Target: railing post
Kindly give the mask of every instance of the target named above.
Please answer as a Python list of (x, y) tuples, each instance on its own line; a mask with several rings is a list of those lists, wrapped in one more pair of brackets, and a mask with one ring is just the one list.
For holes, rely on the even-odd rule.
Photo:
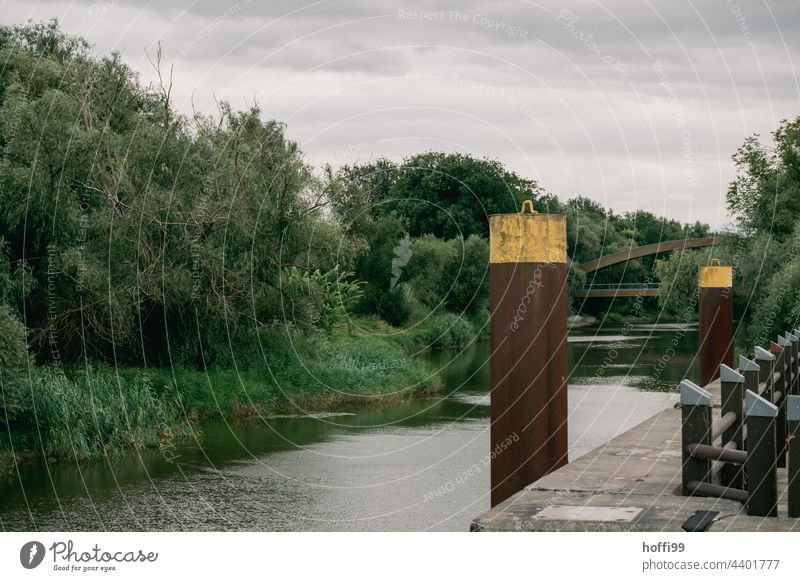
[(778, 409), (778, 415), (776, 421), (777, 465), (780, 468), (786, 467), (786, 438), (787, 434), (786, 415), (786, 399), (790, 382), (787, 378), (790, 372), (789, 365), (791, 358), (791, 342), (779, 335), (777, 343), (771, 343), (770, 350), (776, 357), (775, 369), (781, 374), (775, 381), (773, 402)]
[(777, 409), (771, 402), (748, 389), (745, 394), (745, 408), (747, 431), (747, 458), (746, 463), (748, 499), (746, 503), (747, 514), (755, 516), (777, 516), (777, 480), (775, 428)]
[[(720, 368), (721, 394), (721, 416), (725, 416), (729, 412), (736, 414), (736, 422), (723, 433), (721, 443), (723, 447), (730, 441), (734, 444), (736, 450), (744, 450), (743, 428), (744, 422), (744, 376), (724, 364)], [(743, 467), (732, 463), (726, 463), (722, 469), (721, 474), (721, 484), (728, 487), (744, 489)]]
[(760, 367), (756, 362), (740, 355), (738, 365), (739, 372), (744, 376), (744, 384), (743, 389), (752, 391), (758, 394), (759, 384), (759, 377)]
[(683, 380), (680, 385), (680, 401), (682, 413), (682, 428), (681, 435), (682, 457), (682, 495), (687, 496), (693, 494), (689, 484), (693, 482), (707, 482), (711, 468), (711, 461), (703, 458), (694, 457), (689, 454), (687, 449), (690, 444), (711, 444), (711, 427), (712, 399), (710, 393), (688, 380)]
[(716, 378), (721, 364), (733, 366), (733, 333), (732, 288), (732, 266), (721, 266), (716, 258), (711, 265), (700, 267), (698, 272), (699, 298), (699, 348), (698, 361), (701, 386), (705, 386)]
[(786, 338), (792, 343), (792, 356), (793, 360), (790, 365), (791, 371), (791, 380), (788, 389), (788, 394), (796, 395), (800, 394), (800, 333), (796, 330), (785, 334)]
[(788, 508), (788, 516), (794, 518), (800, 517), (800, 395), (789, 395), (787, 398), (787, 404), (786, 408), (788, 424), (788, 482), (787, 486)]
[(566, 224), (564, 215), (536, 214), (530, 201), (525, 200), (520, 214), (490, 215), (490, 242), (491, 384), (490, 471), (492, 507), (553, 470), (567, 463), (568, 442), (567, 437), (567, 281)]
[(764, 383), (764, 387), (762, 392), (760, 386), (756, 394), (762, 396), (772, 404), (773, 384), (773, 376), (775, 364), (775, 355), (757, 345), (754, 350), (754, 359), (759, 367), (759, 383)]

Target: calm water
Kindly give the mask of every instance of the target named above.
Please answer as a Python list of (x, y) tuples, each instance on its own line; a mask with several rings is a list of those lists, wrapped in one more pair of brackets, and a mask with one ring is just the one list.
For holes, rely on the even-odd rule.
[[(159, 450), (142, 450), (109, 460), (31, 468), (0, 483), (0, 529), (14, 530), (467, 530), (473, 517), (489, 508), (489, 474), (483, 463), (489, 450), (488, 427), (489, 344), (484, 342), (461, 352), (448, 351), (425, 355), (438, 368), (446, 386), (440, 395), (377, 408), (356, 408), (304, 417), (275, 417), (263, 422), (217, 423), (203, 425), (203, 439), (182, 443), (174, 452), (178, 459), (167, 460)], [(676, 325), (641, 325), (628, 328), (579, 329), (570, 334), (570, 457), (576, 458), (675, 402), (675, 395), (651, 390), (674, 388), (687, 371), (690, 377), (697, 339), (696, 328)]]

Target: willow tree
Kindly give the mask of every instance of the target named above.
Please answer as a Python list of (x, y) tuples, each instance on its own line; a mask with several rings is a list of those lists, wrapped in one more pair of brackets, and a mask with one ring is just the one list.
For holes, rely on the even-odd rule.
[(23, 317), (40, 360), (73, 360), (81, 356), (138, 363), (197, 362), (231, 356), (264, 325), (284, 323), (287, 317), (282, 274), (288, 266), (325, 272), (353, 263), (353, 247), (342, 240), (340, 226), (325, 210), (325, 185), (315, 178), (296, 143), (287, 138), (284, 125), (263, 118), (258, 106), (240, 112), (223, 102), (214, 116), (184, 116), (172, 108), (170, 71), (153, 55), (154, 72), (159, 81), (145, 86), (116, 53), (106, 58), (93, 58), (85, 41), (63, 34), (55, 23), (0, 28), (0, 182), (3, 192), (0, 225), (8, 263), (23, 281), (10, 303)]

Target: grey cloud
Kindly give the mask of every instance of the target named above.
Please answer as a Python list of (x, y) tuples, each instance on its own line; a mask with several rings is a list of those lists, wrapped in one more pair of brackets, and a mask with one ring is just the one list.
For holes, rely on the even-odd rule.
[(368, 0), (314, 1), (56, 0), (30, 5), (22, 0), (5, 0), (3, 21), (59, 16), (68, 31), (88, 37), (100, 53), (123, 47), (125, 59), (149, 81), (153, 74), (143, 52), (160, 40), (167, 60), (175, 60), (175, 95), (179, 107), (212, 110), (215, 96), (239, 105), (258, 97), (267, 116), (283, 119), (314, 163), (344, 163), (387, 155), (397, 159), (423, 149), (451, 149), (497, 158), (560, 195), (584, 194), (622, 207), (634, 205), (689, 220), (724, 222), (724, 191), (734, 172), (730, 156), (748, 133), (772, 131), (781, 118), (799, 115), (795, 55), (800, 55), (800, 16), (795, 2), (746, 3), (726, 0), (632, 3), (623, 0), (543, 2), (471, 0), (461, 2)]

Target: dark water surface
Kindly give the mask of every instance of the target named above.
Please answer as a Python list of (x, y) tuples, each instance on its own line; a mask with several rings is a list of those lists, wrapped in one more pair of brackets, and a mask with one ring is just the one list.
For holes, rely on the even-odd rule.
[[(489, 344), (484, 342), (461, 352), (445, 351), (424, 355), (439, 369), (446, 386), (438, 396), (378, 407), (338, 410), (334, 413), (299, 417), (276, 416), (263, 421), (205, 423), (201, 439), (184, 442), (167, 454), (157, 450), (134, 451), (116, 458), (77, 464), (64, 462), (44, 467), (28, 467), (0, 482), (0, 529), (9, 530), (467, 530), (473, 517), (489, 508), (488, 435)], [(691, 377), (697, 338), (696, 328), (678, 325), (637, 325), (574, 330), (570, 336), (570, 458), (578, 457), (675, 402), (675, 395), (662, 390), (673, 389), (684, 375)]]

